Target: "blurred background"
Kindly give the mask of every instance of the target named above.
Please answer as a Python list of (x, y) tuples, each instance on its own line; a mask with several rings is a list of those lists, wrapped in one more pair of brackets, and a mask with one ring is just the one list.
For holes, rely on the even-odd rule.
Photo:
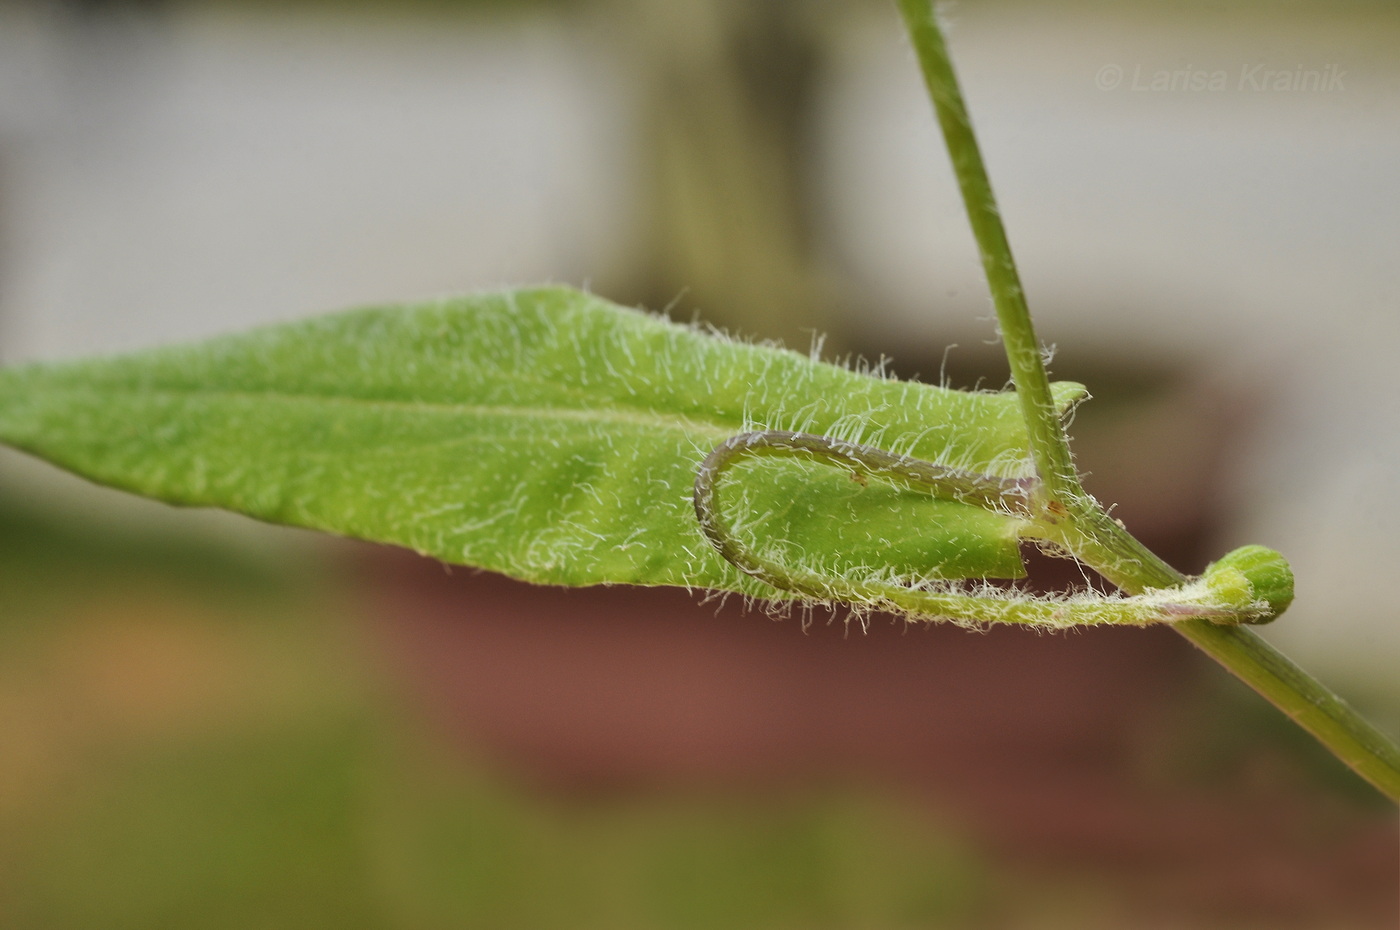
[[(780, 621), (669, 589), (544, 590), (382, 549), (129, 499), (8, 453), (0, 459), (0, 922), (9, 927), (1394, 927), (1400, 871), (1395, 810), (1171, 632), (1098, 630), (1060, 636)], [(352, 306), (551, 280), (806, 349), (822, 331), (829, 356), (889, 357), (900, 375), (997, 388), (1006, 381), (980, 271), (933, 120), (891, 4), (836, 0), (583, 0), (294, 3), (10, 0), (0, 5), (0, 359), (13, 362), (134, 349)], [(1391, 731), (1400, 730), (1400, 613), (1387, 594), (1400, 518), (1400, 398), (1392, 374), (1400, 342), (1400, 8), (1392, 2), (1040, 4), (970, 0), (950, 10), (952, 46), (1055, 375), (1092, 388), (1073, 430), (1090, 488), (1156, 550), (1187, 572), (1245, 541), (1282, 549), (1299, 574), (1297, 605), (1265, 634)], [(1066, 565), (1035, 560), (1032, 580), (1050, 588), (1078, 578)]]

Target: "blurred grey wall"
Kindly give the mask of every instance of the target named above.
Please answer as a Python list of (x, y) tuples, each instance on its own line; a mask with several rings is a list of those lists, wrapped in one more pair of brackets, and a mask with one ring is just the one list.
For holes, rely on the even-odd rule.
[[(0, 350), (7, 361), (126, 349), (352, 305), (545, 280), (579, 283), (622, 281), (647, 244), (638, 224), (647, 163), (635, 57), (618, 50), (617, 5), (598, 4), (591, 26), (583, 12), (441, 19), (227, 7), (175, 7), (155, 18), (77, 18), (37, 6), (0, 9)], [(1387, 481), (1400, 471), (1400, 393), (1390, 375), (1400, 343), (1400, 13), (1394, 5), (1074, 8), (982, 3), (953, 10), (951, 40), (1044, 339), (1131, 365), (1149, 363), (1209, 377), (1222, 393), (1252, 397), (1258, 414), (1232, 462), (1222, 550), (1250, 540), (1275, 546), (1291, 557), (1300, 577), (1297, 607), (1267, 635), (1330, 675), (1395, 694), (1400, 612), (1385, 593), (1400, 506)], [(814, 41), (826, 43), (810, 155), (820, 178), (811, 248), (849, 313), (838, 325), (890, 350), (935, 354), (944, 342), (976, 343), (992, 335), (985, 289), (931, 116), (891, 8), (827, 4)]]
[(550, 279), (580, 281), (621, 260), (628, 157), (626, 83), (598, 47), (574, 41), (564, 22), (536, 15), (467, 21), (348, 14), (314, 6), (290, 13), (233, 7), (183, 7), (149, 18), (115, 14), (83, 18), (9, 7), (0, 29), (0, 218), (4, 231), (0, 295), (5, 356), (10, 359), (91, 353), (183, 339), (354, 305)]
[[(1043, 340), (1132, 364), (1171, 366), (1209, 381), (1223, 397), (1244, 397), (1259, 417), (1236, 443), (1223, 506), (1229, 524), (1217, 551), (1253, 540), (1285, 551), (1298, 573), (1298, 602), (1266, 636), (1343, 683), (1400, 695), (1400, 608), (1387, 596), (1400, 504), (1387, 481), (1400, 473), (1400, 393), (1392, 374), (1400, 346), (1400, 5), (1244, 7), (1193, 10), (1142, 5), (1080, 10), (1006, 3), (953, 9), (950, 40)], [(976, 344), (991, 332), (990, 306), (944, 153), (895, 23), (874, 20), (844, 45), (845, 63), (832, 89), (828, 137), (831, 236), (860, 286), (887, 313), (869, 319), (896, 346), (934, 330), (927, 307), (942, 303), (935, 328), (949, 341)]]

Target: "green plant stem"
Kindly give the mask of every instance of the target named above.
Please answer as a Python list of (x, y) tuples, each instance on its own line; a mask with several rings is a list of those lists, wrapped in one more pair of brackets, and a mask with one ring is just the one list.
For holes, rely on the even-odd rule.
[(1031, 441), (1038, 471), (1046, 493), (1068, 505), (1070, 501), (1083, 495), (1050, 390), (1050, 384), (1018, 274), (973, 129), (935, 17), (931, 0), (899, 0), (952, 161), (991, 291), (1001, 335)]
[[(1056, 541), (1128, 593), (1182, 584), (1187, 579), (1145, 547), (1085, 493), (1075, 470), (1063, 426), (1050, 399), (1048, 375), (991, 186), (931, 0), (897, 0), (944, 135), (985, 270), (1042, 489), (1035, 502), (1043, 511), (1038, 535)], [(1336, 756), (1393, 801), (1400, 801), (1400, 749), (1332, 692), (1247, 628), (1189, 619), (1173, 625), (1176, 630), (1311, 733)]]
[(710, 452), (697, 470), (692, 500), (700, 528), (721, 556), (740, 570), (777, 589), (822, 601), (856, 604), (907, 613), (909, 618), (946, 619), (975, 625), (1013, 623), (1054, 629), (1097, 624), (1138, 625), (1190, 617), (1228, 618), (1250, 607), (1255, 592), (1246, 584), (1244, 602), (1232, 601), (1206, 577), (1193, 586), (1174, 586), (1136, 598), (1084, 597), (1071, 601), (1016, 596), (1008, 592), (940, 590), (888, 580), (834, 576), (783, 564), (772, 552), (744, 543), (723, 511), (718, 495), (723, 474), (744, 458), (785, 456), (809, 459), (850, 471), (856, 480), (880, 479), (939, 498), (1003, 511), (1008, 515), (1025, 513), (1027, 489), (1036, 479), (1013, 479), (968, 472), (832, 437), (779, 430), (760, 430), (734, 435)]
[(1316, 738), (1338, 758), (1394, 802), (1400, 802), (1400, 749), (1338, 696), (1245, 626), (1219, 626), (1205, 621), (1191, 620), (1173, 625), (1179, 633), (1268, 700)]

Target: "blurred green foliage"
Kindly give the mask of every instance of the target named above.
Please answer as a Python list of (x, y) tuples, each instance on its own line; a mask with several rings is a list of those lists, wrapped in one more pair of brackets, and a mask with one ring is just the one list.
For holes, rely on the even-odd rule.
[(15, 928), (546, 927), (772, 927), (961, 926), (987, 906), (987, 871), (965, 844), (897, 806), (860, 792), (814, 791), (771, 797), (683, 794), (579, 800), (513, 785), (422, 732), (383, 692), (340, 578), (312, 558), (272, 568), (235, 547), (122, 528), (87, 530), (32, 510), (9, 493), (0, 499), (0, 926)]
[[(781, 786), (757, 792), (676, 787), (598, 797), (533, 787), (427, 729), (422, 707), (402, 705), (359, 597), (361, 584), (316, 557), (271, 559), (215, 538), (114, 523), (0, 489), (0, 928), (442, 927), (568, 928), (1121, 926), (1132, 883), (1067, 860), (1052, 883), (1009, 865), (915, 805), (860, 789)], [(1338, 843), (1359, 823), (1337, 764), (1299, 765), (1321, 751), (1250, 708), (1258, 704), (1234, 686), (1183, 702), (1144, 756), (1145, 778), (1163, 798), (1228, 796), (1270, 809), (1298, 793), (1334, 799), (1305, 817), (1285, 802), (1277, 812), (1300, 847), (1277, 860), (1307, 862), (1306, 847), (1358, 850)], [(1174, 893), (1193, 901), (1190, 880)], [(1193, 926), (1234, 926), (1203, 919)]]

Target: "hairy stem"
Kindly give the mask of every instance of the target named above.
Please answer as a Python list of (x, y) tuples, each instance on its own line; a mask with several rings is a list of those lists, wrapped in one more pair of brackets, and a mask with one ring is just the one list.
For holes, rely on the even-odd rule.
[(776, 430), (761, 430), (735, 435), (710, 452), (699, 467), (694, 484), (693, 503), (700, 528), (720, 555), (740, 570), (777, 589), (822, 601), (850, 603), (900, 612), (919, 619), (945, 618), (972, 624), (1009, 623), (1051, 628), (1102, 624), (1139, 625), (1162, 622), (1183, 622), (1193, 617), (1233, 623), (1248, 617), (1257, 606), (1251, 593), (1242, 601), (1227, 601), (1208, 577), (1188, 586), (1173, 586), (1136, 597), (1087, 596), (1064, 600), (1032, 598), (990, 589), (977, 593), (931, 589), (870, 578), (834, 576), (785, 566), (740, 539), (721, 508), (719, 491), (723, 474), (744, 458), (764, 456), (798, 456), (849, 469), (863, 481), (874, 477), (941, 498), (1013, 513), (1024, 513), (1035, 479), (1009, 479), (968, 472), (830, 437)]
[[(1075, 471), (1063, 426), (1050, 400), (1048, 377), (1000, 215), (931, 0), (897, 0), (944, 135), (985, 270), (1044, 495), (1034, 501), (1038, 525), (1033, 533), (1060, 543), (1127, 593), (1180, 584), (1185, 578), (1135, 539), (1084, 491)], [(1192, 620), (1173, 625), (1180, 633), (1305, 728), (1339, 758), (1394, 801), (1400, 801), (1400, 749), (1329, 690), (1248, 629)]]
[(1067, 507), (1083, 495), (1050, 390), (1050, 384), (1019, 277), (970, 119), (935, 17), (931, 0), (898, 0), (947, 144), (991, 292), (1001, 334), (1044, 492)]

